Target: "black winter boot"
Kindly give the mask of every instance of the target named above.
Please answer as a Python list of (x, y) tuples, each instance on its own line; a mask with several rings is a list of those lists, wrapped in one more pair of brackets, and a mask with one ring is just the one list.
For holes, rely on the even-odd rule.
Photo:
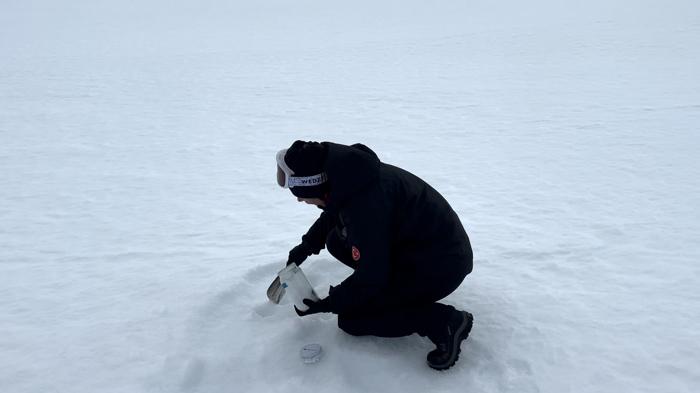
[(454, 365), (459, 358), (461, 342), (467, 338), (471, 330), (473, 322), (473, 315), (468, 312), (455, 310), (448, 320), (448, 324), (445, 333), (440, 337), (430, 337), (431, 341), (436, 344), (437, 348), (429, 353), (428, 352), (427, 359), (428, 365), (432, 368), (438, 370), (444, 370), (449, 368)]

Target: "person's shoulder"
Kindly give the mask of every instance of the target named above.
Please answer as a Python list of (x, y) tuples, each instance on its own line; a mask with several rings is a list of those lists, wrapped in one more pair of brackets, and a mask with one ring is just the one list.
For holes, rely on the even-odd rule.
[(377, 156), (375, 152), (365, 145), (361, 143), (356, 143), (349, 146), (356, 149), (357, 149), (374, 156), (376, 157)]
[(398, 182), (403, 183), (423, 186), (427, 184), (425, 181), (410, 171), (406, 169), (390, 164), (381, 163), (380, 168), (380, 183), (389, 184)]
[(386, 190), (386, 184), (382, 182), (374, 182), (355, 194), (347, 202), (343, 207), (344, 213), (348, 215), (368, 215), (381, 216), (390, 209), (390, 205), (388, 201)]

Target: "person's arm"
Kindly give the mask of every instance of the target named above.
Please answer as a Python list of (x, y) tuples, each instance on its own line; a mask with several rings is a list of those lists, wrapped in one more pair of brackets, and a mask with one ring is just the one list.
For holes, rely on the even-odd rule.
[(323, 212), (310, 228), (306, 234), (302, 236), (302, 242), (291, 250), (287, 261), (287, 265), (294, 263), (301, 265), (311, 254), (319, 254), (322, 249), (325, 248), (325, 244), (326, 238), (331, 229), (335, 226), (335, 220), (333, 216), (327, 212)]
[(356, 209), (350, 214), (343, 216), (348, 233), (349, 244), (353, 249), (353, 258), (358, 262), (358, 267), (353, 274), (336, 287), (332, 287), (329, 295), (330, 311), (337, 314), (355, 310), (370, 302), (375, 297), (386, 287), (389, 279), (391, 262), (390, 257), (391, 238), (390, 233), (390, 211), (378, 201), (367, 201), (369, 202)]
[(326, 239), (329, 233), (334, 227), (336, 223), (334, 217), (325, 210), (309, 229), (306, 234), (302, 236), (302, 242), (309, 245), (314, 254), (318, 254), (325, 246)]

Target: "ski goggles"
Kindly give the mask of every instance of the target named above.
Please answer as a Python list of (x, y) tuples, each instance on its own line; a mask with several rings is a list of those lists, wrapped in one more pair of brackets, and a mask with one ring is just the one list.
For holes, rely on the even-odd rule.
[(300, 177), (294, 176), (294, 172), (289, 168), (284, 159), (288, 149), (283, 149), (278, 152), (276, 156), (277, 166), (277, 182), (279, 186), (283, 188), (302, 187), (308, 187), (321, 185), (327, 181), (327, 176), (325, 172), (311, 176)]

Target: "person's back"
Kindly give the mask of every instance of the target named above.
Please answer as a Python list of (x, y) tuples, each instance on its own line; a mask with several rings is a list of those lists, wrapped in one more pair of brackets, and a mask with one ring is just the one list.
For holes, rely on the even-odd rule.
[(472, 252), (468, 237), (457, 215), (442, 195), (422, 179), (403, 169), (386, 163), (381, 163), (379, 182), (384, 194), (394, 203), (394, 228), (392, 240), (393, 257), (399, 260), (415, 263), (419, 268), (424, 265), (435, 267), (440, 264), (442, 256), (462, 256), (467, 275), (472, 269)]

